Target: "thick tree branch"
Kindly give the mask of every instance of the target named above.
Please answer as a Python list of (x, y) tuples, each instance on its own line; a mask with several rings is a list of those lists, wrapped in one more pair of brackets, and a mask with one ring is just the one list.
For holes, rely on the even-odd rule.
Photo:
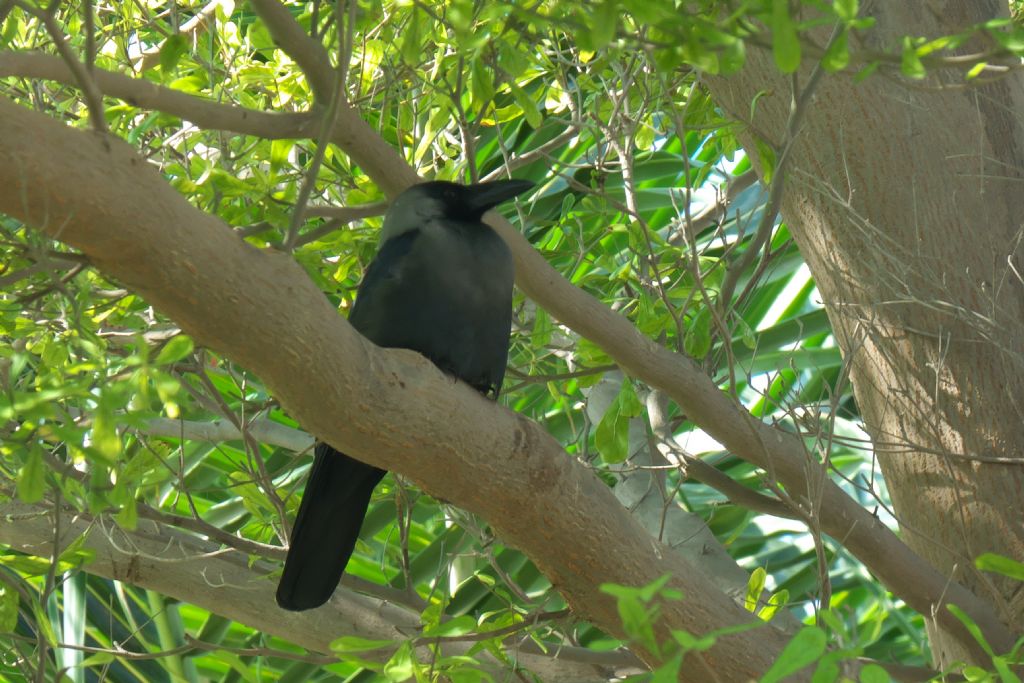
[[(311, 138), (317, 131), (320, 117), (313, 113), (269, 113), (211, 101), (150, 82), (95, 68), (93, 79), (103, 95), (120, 98), (132, 105), (174, 114), (209, 130), (224, 130), (272, 139), (293, 138)], [(392, 196), (419, 180), (414, 170), (349, 105), (341, 104), (331, 139), (368, 172), (385, 192)], [(67, 65), (58, 57), (36, 53), (0, 52), (0, 75), (52, 80), (74, 86), (77, 82)], [(329, 80), (331, 72), (329, 61), (322, 64)]]
[[(791, 491), (806, 500), (821, 500), (822, 528), (858, 557), (888, 588), (922, 614), (933, 615), (970, 647), (975, 648), (974, 640), (942, 605), (950, 603), (960, 606), (980, 625), (992, 644), (1008, 649), (1013, 639), (988, 605), (924, 561), (867, 511), (828, 480), (820, 491), (807, 473), (819, 466), (806, 458), (802, 443), (794, 436), (759, 422), (725, 394), (690, 360), (660, 346), (640, 333), (626, 318), (610, 310), (558, 274), (506, 220), (494, 216), (493, 223), (508, 242), (516, 259), (517, 285), (563, 324), (602, 347), (628, 374), (667, 394), (713, 437), (738, 456), (767, 470)], [(307, 137), (314, 129), (315, 119), (309, 114), (278, 115), (251, 111), (210, 102), (141, 81), (97, 70), (95, 80), (104, 93), (181, 115), (188, 110), (188, 119), (206, 127), (277, 137)], [(415, 171), (351, 108), (342, 104), (331, 139), (347, 153), (391, 196), (420, 180)], [(74, 83), (70, 73), (58, 58), (16, 53), (0, 54), (0, 75), (32, 76)]]
[[(598, 590), (601, 583), (645, 584), (667, 574), (688, 599), (663, 604), (658, 639), (668, 641), (670, 627), (699, 634), (753, 620), (669, 548), (653, 541), (593, 473), (570, 457), (537, 425), (482, 398), (466, 385), (455, 384), (420, 355), (403, 350), (381, 351), (357, 334), (288, 255), (251, 248), (218, 220), (193, 208), (126, 144), (110, 137), (75, 130), (0, 98), (0, 209), (83, 251), (97, 267), (134, 289), (199, 341), (255, 372), (303, 425), (344, 452), (405, 475), (429, 491), (486, 518), (504, 540), (526, 552), (564, 595), (579, 615), (624, 638), (615, 601)], [(688, 680), (704, 680), (709, 667), (725, 680), (741, 680), (764, 673), (786, 638), (770, 627), (723, 638), (714, 649), (687, 663)], [(658, 659), (640, 650), (650, 664)]]
[[(990, 605), (927, 563), (870, 513), (828, 479), (817, 476), (821, 464), (808, 455), (800, 438), (757, 420), (734, 399), (719, 390), (710, 378), (690, 359), (670, 351), (642, 334), (632, 323), (562, 277), (509, 222), (492, 212), (489, 221), (509, 244), (515, 258), (517, 285), (533, 300), (574, 331), (599, 345), (626, 373), (667, 394), (691, 418), (732, 453), (766, 470), (792, 494), (821, 516), (822, 529), (849, 550), (892, 591), (923, 615), (933, 617), (980, 657), (984, 655), (962, 623), (944, 607), (953, 603), (967, 612), (998, 651), (1008, 651), (1015, 641)], [(417, 180), (415, 172), (362, 121), (352, 109), (340, 112), (334, 141), (353, 156), (383, 190), (393, 195)], [(353, 141), (351, 132), (362, 129), (365, 133)], [(381, 144), (371, 143), (365, 136), (375, 137)]]
[[(204, 128), (218, 130), (227, 130), (269, 139), (292, 138), (309, 138), (316, 130), (320, 117), (310, 113), (270, 113), (209, 100), (142, 79), (94, 68), (92, 78), (102, 95), (119, 98), (134, 106), (156, 110), (178, 116)], [(8, 51), (0, 54), (0, 77), (10, 76), (51, 80), (70, 85), (77, 85), (77, 81), (66, 63), (58, 57), (44, 54)]]
[(810, 458), (798, 437), (757, 420), (729, 395), (718, 390), (709, 377), (690, 359), (677, 354), (641, 334), (626, 317), (612, 311), (558, 274), (510, 223), (495, 215), (491, 222), (511, 246), (516, 262), (517, 284), (531, 298), (574, 331), (598, 344), (626, 373), (667, 394), (694, 421), (732, 453), (764, 469), (786, 487), (793, 497), (809, 506), (819, 500), (822, 529), (845, 546), (891, 590), (923, 615), (933, 616), (972, 649), (978, 649), (973, 638), (944, 605), (952, 603), (965, 610), (980, 627), (997, 650), (1008, 651), (1015, 640), (991, 607), (958, 583), (950, 580), (917, 555), (881, 522), (828, 479), (811, 476), (821, 465)]

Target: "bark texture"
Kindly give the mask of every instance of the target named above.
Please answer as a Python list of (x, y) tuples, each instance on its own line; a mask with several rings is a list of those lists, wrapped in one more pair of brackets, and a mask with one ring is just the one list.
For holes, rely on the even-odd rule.
[[(814, 455), (806, 453), (800, 437), (755, 418), (715, 384), (697, 364), (644, 336), (630, 321), (576, 287), (556, 271), (511, 224), (495, 215), (491, 220), (514, 252), (518, 286), (554, 317), (603, 348), (622, 370), (674, 400), (694, 421), (735, 454), (764, 469), (797, 496), (797, 504), (814, 512), (822, 530), (836, 539), (865, 564), (886, 587), (920, 613), (931, 614), (982, 660), (985, 653), (966, 628), (942, 605), (947, 602), (961, 606), (998, 650), (1008, 650), (1014, 639), (991, 603), (979, 598), (914, 552), (874, 516), (832, 482)], [(194, 107), (176, 91), (106, 72), (97, 80), (103, 89), (129, 100), (144, 98), (152, 107), (175, 114), (203, 126), (274, 137), (263, 112), (226, 106), (210, 108), (205, 102)], [(414, 170), (368, 126), (355, 109), (344, 105), (339, 108), (331, 139), (363, 167), (380, 187), (393, 196), (418, 179)], [(16, 69), (74, 86), (76, 78), (58, 58), (40, 54), (22, 55), (0, 54), (0, 73), (15, 73)], [(314, 77), (328, 79), (330, 59), (322, 49), (320, 59), (309, 60), (308, 52), (315, 49), (302, 32), (288, 31), (274, 37), (308, 69), (323, 70)], [(294, 133), (309, 125), (308, 115), (295, 113), (276, 122)], [(263, 120), (263, 132), (253, 128), (251, 121)], [(13, 167), (7, 168), (17, 179), (17, 151)], [(268, 10), (274, 4), (259, 3)]]
[[(1019, 584), (974, 569), (973, 559), (990, 551), (1024, 562), (1024, 457), (1024, 286), (1020, 244), (1024, 222), (1024, 79), (1017, 73), (990, 84), (965, 87), (962, 70), (931, 73), (926, 81), (909, 83), (899, 75), (897, 65), (856, 84), (845, 74), (823, 77), (793, 149), (781, 211), (818, 284), (838, 340), (849, 362), (857, 400), (893, 499), (904, 540), (935, 567), (990, 602), (1005, 624), (1018, 634), (1024, 631), (1024, 593)], [(778, 76), (770, 52), (754, 51), (741, 75), (710, 81), (715, 101), (750, 125), (741, 136), (750, 151), (755, 133), (780, 144), (790, 111), (790, 82)], [(886, 1), (861, 3), (877, 24), (860, 47), (898, 53), (901, 35), (944, 36), (1007, 12), (1006, 0), (953, 0), (919, 5)], [(936, 659), (944, 665), (969, 654), (930, 619), (930, 634)], [(759, 100), (752, 121), (749, 102), (762, 90), (771, 94)], [(965, 49), (975, 52), (990, 47), (976, 40)]]
[[(202, 343), (258, 374), (293, 416), (309, 430), (351, 456), (406, 475), (425, 490), (485, 517), (503, 540), (525, 551), (560, 591), (579, 616), (626, 640), (614, 598), (600, 591), (603, 582), (642, 586), (668, 574), (687, 600), (664, 602), (655, 632), (659, 642), (668, 641), (672, 627), (699, 634), (756, 620), (671, 549), (652, 539), (592, 472), (568, 455), (538, 425), (482, 398), (466, 384), (454, 383), (423, 357), (411, 351), (379, 349), (355, 333), (289, 255), (252, 248), (217, 219), (194, 209), (124, 142), (102, 134), (78, 131), (0, 97), (0, 209), (81, 250), (97, 268), (125, 283)], [(687, 657), (681, 681), (708, 681), (713, 670), (723, 680), (745, 680), (763, 675), (784, 645), (787, 637), (770, 626), (721, 638), (712, 650)], [(637, 646), (637, 654), (650, 665), (661, 663), (658, 654)]]

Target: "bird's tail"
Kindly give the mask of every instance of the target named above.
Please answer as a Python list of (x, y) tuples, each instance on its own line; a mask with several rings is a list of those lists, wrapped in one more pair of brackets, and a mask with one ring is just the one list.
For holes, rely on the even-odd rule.
[(287, 557), (276, 595), (277, 604), (283, 609), (297, 611), (315, 608), (325, 603), (334, 592), (352, 553), (374, 488), (386, 472), (346, 456), (324, 443), (317, 443), (315, 451), (315, 459), (293, 528)]

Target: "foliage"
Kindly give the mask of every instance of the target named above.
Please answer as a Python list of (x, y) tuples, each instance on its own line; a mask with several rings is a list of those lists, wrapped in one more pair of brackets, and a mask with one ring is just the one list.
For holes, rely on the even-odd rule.
[[(848, 37), (871, 27), (854, 0), (812, 3), (825, 19), (778, 0), (739, 3), (622, 1), (518, 3), (361, 3), (349, 16), (318, 2), (287, 2), (290, 17), (347, 64), (347, 97), (376, 131), (424, 176), (473, 181), (507, 175), (537, 181), (537, 190), (510, 212), (533, 246), (567, 279), (619, 312), (659, 344), (688, 354), (756, 416), (805, 435), (808, 449), (858, 501), (885, 509), (888, 500), (859, 430), (857, 409), (815, 288), (785, 227), (766, 211), (767, 193), (755, 182), (731, 121), (710, 100), (700, 78), (739, 70), (749, 49), (769, 49), (784, 73), (809, 60), (867, 75), (881, 64), (898, 64), (911, 79), (926, 74), (979, 30), (999, 39), (992, 60), (1020, 49), (1020, 30), (996, 21), (938, 41), (907, 35), (898, 54), (853, 53)], [(129, 530), (153, 520), (275, 562), (310, 462), (309, 454), (253, 437), (208, 441), (199, 428), (218, 421), (299, 429), (255, 376), (190, 341), (139, 296), (110, 281), (70, 249), (2, 216), (0, 310), (0, 494), (5, 502), (61, 501), (73, 510)], [(56, 680), (59, 666), (74, 680), (331, 680), (373, 671), (381, 679), (489, 680), (479, 667), (485, 652), (508, 664), (507, 639), (515, 635), (550, 651), (572, 644), (605, 652), (623, 645), (592, 626), (566, 617), (561, 596), (525, 556), (494, 538), (486, 524), (389, 476), (377, 492), (349, 573), (406, 597), (424, 625), (419, 640), (374, 642), (346, 635), (333, 643), (338, 658), (326, 666), (291, 643), (142, 587), (83, 573), (90, 551), (71, 545), (52, 560), (6, 549), (0, 563), (0, 671), (13, 679), (46, 662), (45, 680)], [(282, 245), (310, 170), (317, 172), (293, 256), (343, 314), (350, 308), (360, 275), (373, 254), (381, 217), (346, 223), (316, 207), (373, 205), (385, 196), (356, 162), (330, 145), (318, 160), (316, 140), (250, 135), (196, 126), (183, 114), (107, 96), (101, 100), (104, 125), (145, 153), (177, 191), (262, 249)], [(279, 112), (324, 111), (311, 84), (249, 5), (211, 2), (205, 23), (186, 29), (200, 4), (151, 2), (59, 5), (54, 16), (72, 52), (96, 66), (224, 105)], [(822, 557), (808, 528), (748, 511), (707, 485), (686, 480), (685, 458), (672, 458), (663, 482), (678, 506), (703, 518), (741, 566), (755, 571), (754, 604), (767, 585), (796, 616), (820, 620), (797, 635), (824, 652), (825, 632), (837, 652), (923, 665), (922, 619), (886, 593), (834, 539), (820, 538)], [(594, 386), (615, 379), (608, 355), (520, 295), (515, 302), (513, 345), (503, 403), (540, 424), (613, 486), (634, 453), (629, 428), (644, 418), (649, 389), (626, 382), (599, 420), (585, 413)], [(87, 99), (74, 83), (24, 78), (0, 64), (2, 94), (84, 129), (92, 124)], [(674, 406), (668, 407), (673, 449), (699, 457), (744, 487), (772, 494), (764, 473), (723, 451)], [(0, 25), (0, 49), (58, 54), (36, 5), (17, 1)], [(650, 604), (661, 588), (616, 588), (623, 621), (632, 638), (649, 638)], [(719, 634), (681, 634), (666, 652), (669, 679), (686, 651), (706, 649)], [(460, 657), (414, 649), (443, 639), (471, 644)], [(825, 23), (835, 28), (829, 45), (814, 44), (807, 32)], [(797, 664), (785, 654), (765, 680), (779, 680)], [(732, 183), (740, 189), (719, 205), (717, 195)]]

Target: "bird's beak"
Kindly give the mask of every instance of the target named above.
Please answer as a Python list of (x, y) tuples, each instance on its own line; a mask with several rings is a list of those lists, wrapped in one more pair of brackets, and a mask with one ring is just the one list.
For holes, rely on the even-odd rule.
[(508, 179), (470, 185), (470, 201), (474, 209), (484, 211), (492, 208), (534, 187), (535, 183), (524, 180)]

